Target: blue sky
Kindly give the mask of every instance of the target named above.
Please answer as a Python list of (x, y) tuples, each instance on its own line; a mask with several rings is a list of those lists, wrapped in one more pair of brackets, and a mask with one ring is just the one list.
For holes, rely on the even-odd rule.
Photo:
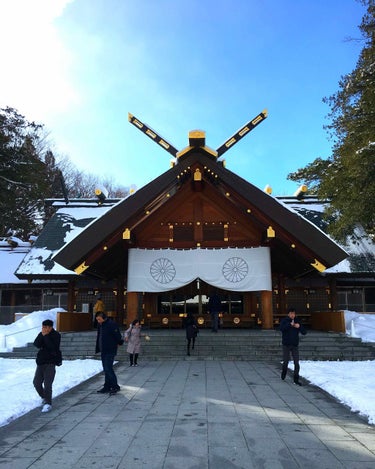
[(187, 146), (189, 130), (197, 129), (206, 130), (206, 144), (215, 150), (230, 136), (264, 109), (268, 109), (269, 117), (225, 154), (227, 167), (258, 187), (271, 186), (275, 195), (290, 195), (298, 186), (286, 178), (288, 173), (304, 166), (315, 158), (330, 156), (332, 144), (324, 127), (329, 108), (321, 99), (338, 91), (340, 77), (354, 69), (363, 44), (358, 41), (346, 41), (347, 37), (360, 38), (358, 27), (365, 10), (357, 0), (144, 0), (138, 2), (123, 0), (0, 0), (0, 39), (3, 45), (2, 71), (0, 78), (0, 106), (12, 106), (29, 119), (45, 124), (57, 152), (68, 156), (80, 170), (111, 178), (120, 185), (141, 187), (169, 168), (170, 156), (128, 122), (128, 111), (145, 122), (179, 150)]

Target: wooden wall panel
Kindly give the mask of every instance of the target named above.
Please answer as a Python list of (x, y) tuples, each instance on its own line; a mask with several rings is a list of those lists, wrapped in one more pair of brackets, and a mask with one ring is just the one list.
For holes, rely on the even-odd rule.
[[(233, 246), (244, 247), (258, 246), (262, 244), (262, 238), (263, 234), (259, 226), (255, 224), (251, 216), (238, 208), (222, 194), (218, 193), (213, 187), (207, 184), (198, 192), (194, 191), (193, 186), (189, 183), (182, 186), (169, 202), (163, 205), (133, 230), (138, 247), (152, 248), (173, 247), (179, 248), (210, 247), (224, 247)], [(193, 239), (188, 239), (189, 229), (185, 230), (185, 236), (177, 234), (182, 232), (184, 226), (191, 227), (194, 231)], [(217, 239), (213, 239), (215, 235), (215, 227), (222, 227), (216, 230)]]

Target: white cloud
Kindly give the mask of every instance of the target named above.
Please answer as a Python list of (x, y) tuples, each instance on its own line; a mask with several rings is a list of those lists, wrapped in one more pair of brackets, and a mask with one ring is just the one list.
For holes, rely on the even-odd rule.
[(68, 73), (72, 57), (59, 38), (55, 20), (61, 16), (65, 8), (73, 0), (0, 0), (0, 41), (3, 45), (2, 50), (2, 72), (0, 76), (0, 107), (10, 106), (17, 108), (21, 114), (25, 114), (31, 120), (40, 120), (50, 113), (64, 110), (77, 100), (77, 96), (69, 82)]

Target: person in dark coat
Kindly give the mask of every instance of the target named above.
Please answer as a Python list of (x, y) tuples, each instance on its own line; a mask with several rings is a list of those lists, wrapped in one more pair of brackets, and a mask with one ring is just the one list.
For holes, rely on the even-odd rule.
[(299, 375), (300, 368), (299, 361), (299, 334), (305, 335), (307, 331), (296, 316), (296, 312), (294, 308), (290, 308), (288, 311), (288, 315), (281, 321), (279, 329), (282, 333), (283, 363), (281, 375), (281, 379), (284, 380), (286, 376), (290, 355), (292, 356), (294, 363), (294, 383), (300, 386)]
[(55, 366), (60, 364), (60, 355), (61, 357), (60, 347), (61, 335), (53, 327), (53, 321), (48, 319), (42, 322), (42, 330), (38, 335), (34, 341), (34, 345), (39, 349), (37, 354), (36, 361), (37, 366), (33, 381), (33, 384), (43, 403), (42, 412), (49, 412), (52, 407), (52, 386), (56, 372)]
[(218, 332), (219, 318), (219, 314), (222, 310), (222, 306), (220, 298), (218, 294), (214, 293), (209, 299), (207, 309), (211, 316), (211, 331), (216, 333)]
[(118, 345), (122, 345), (124, 342), (121, 336), (121, 333), (117, 324), (110, 318), (108, 318), (104, 312), (97, 312), (95, 317), (98, 323), (96, 346), (96, 353), (100, 352), (105, 377), (105, 381), (102, 389), (101, 389), (96, 392), (114, 394), (121, 390), (118, 384), (116, 375), (113, 368), (114, 360), (117, 353), (117, 349)]
[(192, 313), (188, 312), (186, 317), (184, 323), (186, 331), (187, 347), (187, 355), (190, 356), (190, 347), (192, 343), (192, 349), (194, 349), (195, 345), (195, 340), (199, 331), (197, 322)]

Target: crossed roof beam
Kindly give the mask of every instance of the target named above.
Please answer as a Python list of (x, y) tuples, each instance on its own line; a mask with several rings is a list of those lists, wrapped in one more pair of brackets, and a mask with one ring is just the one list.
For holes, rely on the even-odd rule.
[(246, 135), (267, 118), (268, 114), (267, 110), (265, 109), (239, 129), (239, 130), (230, 137), (218, 148), (214, 150), (205, 145), (205, 131), (195, 130), (189, 132), (189, 146), (180, 151), (178, 150), (165, 139), (163, 138), (154, 130), (130, 113), (128, 113), (128, 121), (132, 124), (174, 157), (178, 158), (189, 151), (191, 149), (195, 147), (203, 148), (211, 154), (218, 158), (231, 148)]

